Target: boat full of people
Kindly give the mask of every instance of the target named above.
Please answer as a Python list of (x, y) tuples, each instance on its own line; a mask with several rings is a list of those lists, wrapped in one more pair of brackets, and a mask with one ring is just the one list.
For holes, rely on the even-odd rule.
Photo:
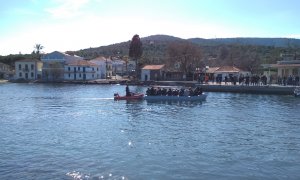
[(203, 92), (203, 94), (195, 96), (167, 96), (169, 95), (163, 96), (147, 96), (147, 95), (143, 97), (144, 100), (153, 101), (202, 101), (206, 100), (207, 94), (204, 94)]
[(115, 93), (114, 96), (114, 100), (138, 100), (159, 101), (201, 101), (206, 100), (207, 94), (203, 93), (201, 87), (197, 87), (193, 89), (191, 88), (185, 89), (187, 88), (175, 88), (155, 87), (148, 88), (145, 95), (141, 93), (136, 93), (130, 92), (128, 85), (127, 85), (125, 91), (126, 89), (126, 95), (122, 96), (119, 95), (119, 93)]
[(201, 101), (206, 100), (207, 94), (203, 93), (202, 89), (200, 87), (196, 87), (195, 89), (190, 88), (188, 89), (183, 88), (177, 89), (172, 88), (174, 89), (169, 88), (169, 89), (157, 87), (159, 88), (157, 88), (152, 87), (147, 89), (146, 94), (143, 98), (144, 100), (153, 101)]

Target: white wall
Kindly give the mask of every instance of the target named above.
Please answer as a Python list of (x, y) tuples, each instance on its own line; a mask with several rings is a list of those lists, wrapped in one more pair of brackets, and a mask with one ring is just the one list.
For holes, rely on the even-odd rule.
[(151, 80), (150, 79), (150, 70), (146, 70), (142, 69), (141, 72), (141, 81), (146, 81), (145, 76), (147, 76), (147, 81)]
[(37, 69), (40, 68), (42, 63), (36, 63), (35, 61), (29, 62), (18, 62), (18, 60), (15, 64), (15, 79), (20, 79), (35, 80), (37, 79), (38, 71), (39, 73), (41, 71)]
[[(93, 80), (98, 79), (97, 76), (99, 69), (99, 67), (97, 72), (97, 66), (74, 66), (66, 65), (64, 69), (65, 70), (64, 75), (64, 80)], [(83, 72), (83, 67), (85, 67), (85, 72)], [(74, 68), (76, 69), (74, 72)], [(85, 75), (85, 79), (84, 77)]]

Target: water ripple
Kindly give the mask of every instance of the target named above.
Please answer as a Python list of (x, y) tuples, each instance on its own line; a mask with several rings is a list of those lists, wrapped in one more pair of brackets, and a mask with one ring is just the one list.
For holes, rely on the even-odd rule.
[[(1, 85), (1, 91), (6, 93), (0, 97), (1, 102), (0, 127), (0, 179), (299, 179), (300, 139), (300, 124), (299, 115), (300, 99), (289, 96), (276, 96), (226, 93), (209, 93), (206, 101), (197, 103), (183, 102), (153, 102), (141, 101), (129, 102), (112, 100), (113, 92), (123, 92), (126, 87), (113, 85), (105, 86), (21, 84), (20, 84)], [(137, 91), (147, 88), (136, 87)]]

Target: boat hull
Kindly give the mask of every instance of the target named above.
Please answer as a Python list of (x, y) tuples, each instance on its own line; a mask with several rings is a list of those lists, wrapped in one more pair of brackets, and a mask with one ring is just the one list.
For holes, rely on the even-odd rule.
[(142, 100), (144, 96), (143, 94), (137, 94), (130, 96), (120, 96), (117, 94), (114, 95), (114, 100)]
[(203, 95), (193, 96), (144, 96), (143, 98), (144, 100), (153, 101), (201, 101), (206, 100), (207, 94), (201, 94)]

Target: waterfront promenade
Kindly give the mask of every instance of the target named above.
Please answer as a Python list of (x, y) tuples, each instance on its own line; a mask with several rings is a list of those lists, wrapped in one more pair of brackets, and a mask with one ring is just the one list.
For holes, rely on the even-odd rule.
[(296, 86), (284, 86), (274, 85), (258, 86), (254, 86), (234, 85), (220, 85), (210, 84), (212, 85), (207, 84), (199, 85), (201, 88), (202, 86), (203, 91), (212, 92), (224, 92), (243, 93), (263, 94), (288, 95), (293, 95), (293, 94), (295, 87)]

